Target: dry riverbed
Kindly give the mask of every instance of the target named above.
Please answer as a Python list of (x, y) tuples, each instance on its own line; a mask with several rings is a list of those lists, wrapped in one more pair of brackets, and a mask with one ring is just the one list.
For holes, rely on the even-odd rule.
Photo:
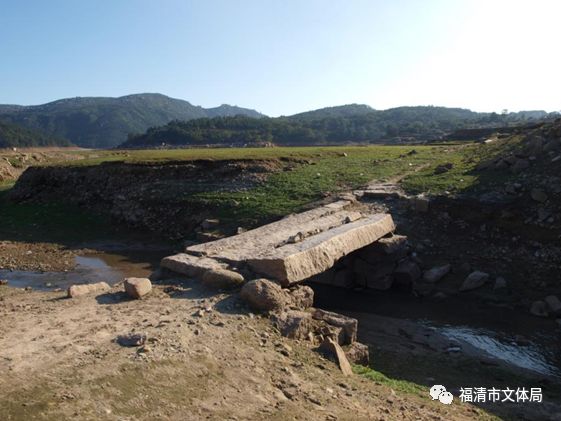
[[(101, 296), (66, 300), (63, 293), (28, 291), (0, 286), (0, 315), (2, 322), (0, 333), (0, 401), (3, 420), (41, 419), (190, 419), (366, 420), (448, 420), (489, 419), (481, 410), (466, 404), (447, 406), (431, 401), (428, 394), (408, 393), (394, 389), (387, 384), (364, 379), (360, 376), (344, 377), (335, 365), (311, 350), (309, 343), (293, 341), (280, 337), (267, 320), (249, 313), (236, 297), (213, 293), (192, 282), (175, 283), (168, 281), (155, 287), (148, 297), (140, 301), (126, 300), (120, 284)], [(130, 332), (144, 333), (147, 339), (144, 347), (120, 347), (115, 341), (116, 336)]]

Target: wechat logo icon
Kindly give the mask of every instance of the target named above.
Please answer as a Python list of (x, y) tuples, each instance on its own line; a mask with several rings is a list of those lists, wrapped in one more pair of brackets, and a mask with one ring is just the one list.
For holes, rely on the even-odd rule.
[(438, 399), (442, 404), (449, 405), (452, 403), (453, 399), (453, 395), (449, 392), (447, 392), (445, 387), (441, 385), (435, 385), (430, 388), (430, 392), (429, 393), (431, 397), (434, 401)]

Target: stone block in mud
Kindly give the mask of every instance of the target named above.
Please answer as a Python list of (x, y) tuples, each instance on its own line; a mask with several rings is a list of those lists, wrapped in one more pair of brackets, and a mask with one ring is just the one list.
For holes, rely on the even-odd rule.
[(81, 296), (89, 295), (104, 292), (109, 290), (110, 286), (105, 282), (98, 282), (100, 283), (73, 285), (68, 288), (67, 293), (68, 298), (75, 298)]
[(418, 264), (412, 260), (408, 259), (403, 261), (398, 265), (393, 274), (395, 282), (404, 285), (411, 285), (415, 282), (421, 278), (422, 273), (420, 268)]
[(336, 313), (323, 310), (319, 309), (314, 309), (313, 316), (314, 319), (323, 321), (330, 325), (343, 328), (344, 334), (344, 338), (343, 340), (344, 344), (351, 344), (356, 341), (358, 325), (358, 321), (356, 319), (349, 317)]
[(205, 271), (217, 269), (224, 269), (226, 265), (220, 263), (213, 259), (195, 256), (184, 253), (180, 253), (175, 255), (166, 257), (160, 263), (161, 267), (165, 268), (177, 273), (185, 275), (191, 278), (202, 278)]
[(342, 372), (346, 376), (351, 376), (353, 373), (352, 368), (343, 350), (339, 344), (331, 338), (327, 337), (322, 343), (319, 348), (320, 352), (328, 355), (334, 358)]
[(202, 277), (202, 281), (204, 285), (210, 288), (217, 289), (232, 289), (237, 288), (243, 285), (245, 281), (243, 276), (236, 272), (226, 269), (216, 268), (214, 269), (210, 269), (203, 273)]
[(124, 287), (125, 291), (130, 297), (135, 299), (139, 299), (146, 295), (150, 293), (152, 289), (152, 284), (148, 278), (126, 278), (124, 281)]
[(345, 342), (346, 335), (342, 327), (335, 326), (327, 324), (327, 323), (322, 321), (314, 320), (316, 324), (314, 333), (320, 336), (320, 342), (322, 342), (326, 337), (330, 337), (339, 344), (343, 345)]
[(369, 350), (368, 346), (359, 342), (355, 342), (344, 349), (344, 351), (347, 358), (351, 363), (365, 366), (369, 366)]
[(311, 314), (307, 312), (294, 310), (289, 310), (287, 311), (283, 311), (272, 315), (271, 319), (275, 327), (280, 331), (281, 335), (292, 339), (303, 340), (307, 339), (313, 330), (313, 323)]

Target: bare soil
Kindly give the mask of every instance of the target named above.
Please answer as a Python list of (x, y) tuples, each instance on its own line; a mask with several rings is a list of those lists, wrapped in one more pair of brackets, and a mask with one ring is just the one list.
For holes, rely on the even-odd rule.
[[(262, 420), (468, 420), (489, 418), (481, 410), (466, 404), (443, 405), (425, 396), (397, 392), (386, 385), (355, 376), (345, 378), (336, 366), (312, 350), (309, 343), (292, 341), (281, 337), (271, 326), (267, 320), (249, 313), (236, 297), (213, 293), (200, 287), (196, 282), (177, 284), (169, 282), (157, 286), (149, 296), (139, 301), (126, 299), (119, 285), (101, 296), (66, 300), (62, 293), (47, 293), (0, 287), (0, 315), (2, 322), (0, 338), (0, 409), (4, 420), (45, 419), (139, 420), (168, 419), (197, 420), (201, 419)], [(147, 336), (146, 344), (141, 347), (123, 348), (114, 341), (117, 336), (133, 331)]]

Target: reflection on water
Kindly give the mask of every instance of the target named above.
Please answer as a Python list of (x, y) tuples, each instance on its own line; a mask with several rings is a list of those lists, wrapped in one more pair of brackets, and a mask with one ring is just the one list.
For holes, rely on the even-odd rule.
[[(76, 266), (72, 271), (64, 272), (41, 272), (0, 270), (0, 279), (4, 279), (8, 280), (8, 285), (14, 287), (29, 287), (40, 290), (51, 290), (57, 288), (65, 289), (74, 284), (94, 283), (103, 281), (109, 284), (115, 284), (121, 280), (126, 276), (145, 276), (150, 273), (150, 266), (146, 264), (123, 263), (127, 260), (123, 256), (107, 255), (101, 257), (83, 256), (76, 256)], [(120, 262), (122, 265), (116, 264), (111, 266), (105, 261), (108, 260), (112, 263)]]
[(478, 329), (462, 326), (452, 326), (448, 325), (436, 328), (439, 333), (451, 339), (469, 344), (478, 350), (484, 352), (489, 356), (507, 362), (512, 365), (546, 375), (552, 375), (561, 378), (561, 373), (559, 368), (549, 362), (555, 358), (548, 349), (533, 342), (522, 345), (517, 344), (513, 339), (499, 337), (496, 332), (484, 329)]

